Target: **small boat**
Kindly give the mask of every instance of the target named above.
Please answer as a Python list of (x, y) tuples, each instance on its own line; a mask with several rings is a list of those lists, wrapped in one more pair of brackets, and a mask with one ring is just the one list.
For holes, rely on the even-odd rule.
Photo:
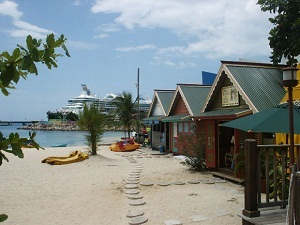
[(53, 145), (49, 146), (54, 148), (57, 147), (66, 147), (68, 145), (66, 144), (60, 144), (58, 145)]
[(119, 141), (115, 143), (110, 146), (111, 151), (118, 152), (134, 151), (135, 150), (139, 148), (140, 146), (141, 145), (137, 143), (132, 139), (129, 139), (125, 140)]

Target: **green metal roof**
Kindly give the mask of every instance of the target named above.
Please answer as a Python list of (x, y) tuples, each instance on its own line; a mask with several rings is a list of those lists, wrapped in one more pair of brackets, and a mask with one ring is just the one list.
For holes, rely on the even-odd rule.
[(171, 105), (172, 100), (175, 92), (174, 90), (170, 91), (157, 91), (157, 94), (164, 110), (167, 113), (168, 112)]
[(209, 117), (218, 116), (226, 116), (238, 114), (242, 112), (248, 111), (250, 109), (226, 109), (222, 110), (208, 111), (197, 115), (195, 116), (202, 118), (200, 117), (204, 117), (211, 116)]
[(175, 115), (169, 116), (160, 120), (163, 122), (174, 122), (187, 121), (191, 120), (191, 117), (190, 116), (186, 114), (187, 115)]
[(144, 121), (153, 121), (158, 120), (164, 117), (165, 116), (153, 116), (149, 117), (142, 119)]
[(185, 99), (186, 99), (188, 106), (192, 112), (192, 115), (199, 114), (207, 98), (209, 92), (211, 88), (211, 86), (196, 86), (180, 85), (180, 89), (181, 89)]
[(271, 67), (248, 66), (230, 65), (226, 65), (231, 74), (240, 86), (251, 102), (256, 107), (258, 111), (273, 107), (279, 104), (286, 92), (282, 85), (282, 71), (278, 68)]

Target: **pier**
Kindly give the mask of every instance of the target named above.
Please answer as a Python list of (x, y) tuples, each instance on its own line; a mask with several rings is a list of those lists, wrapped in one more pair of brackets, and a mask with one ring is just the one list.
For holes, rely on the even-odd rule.
[(38, 121), (1, 121), (0, 119), (0, 126), (6, 126), (21, 125), (25, 125), (23, 126), (27, 125), (30, 125), (36, 123), (38, 123)]

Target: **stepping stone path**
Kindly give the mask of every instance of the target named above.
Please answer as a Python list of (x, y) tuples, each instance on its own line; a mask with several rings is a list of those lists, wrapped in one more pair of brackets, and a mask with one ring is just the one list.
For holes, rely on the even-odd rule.
[[(132, 158), (127, 157), (128, 161), (132, 163), (136, 163), (135, 169), (129, 174), (129, 176), (126, 181), (126, 185), (124, 186), (125, 190), (124, 192), (127, 194), (127, 198), (130, 200), (129, 203), (130, 206), (138, 207), (147, 203), (143, 200), (143, 196), (139, 194), (138, 186), (137, 185), (139, 182), (139, 178), (144, 168), (143, 164), (138, 164), (137, 165), (138, 161)], [(126, 217), (130, 218), (129, 224), (136, 225), (145, 223), (149, 220), (144, 216), (144, 212), (140, 210), (135, 210), (133, 211), (129, 210), (126, 216)], [(143, 158), (142, 154), (134, 154), (135, 158)]]
[(161, 182), (157, 184), (160, 186), (168, 186), (172, 183), (166, 182)]
[(140, 210), (129, 210), (127, 214), (125, 215), (130, 218), (139, 216), (143, 216), (144, 214), (144, 212)]
[(135, 200), (130, 200), (129, 203), (129, 205), (135, 206), (144, 205), (146, 202), (144, 200), (140, 199), (133, 199)]
[(141, 199), (144, 197), (141, 195), (137, 194), (135, 195), (127, 195), (127, 198), (130, 199)]
[(154, 183), (150, 181), (146, 181), (144, 182), (140, 182), (140, 185), (143, 186), (152, 186), (153, 184)]
[(126, 181), (139, 181), (139, 178), (132, 177), (130, 177), (126, 179), (128, 180)]
[(179, 182), (174, 182), (171, 184), (176, 185), (184, 185), (185, 183), (186, 182), (182, 182), (178, 181)]
[(125, 192), (127, 194), (132, 194), (133, 195), (138, 194), (141, 192), (139, 190), (135, 189), (126, 189)]
[(207, 184), (214, 184), (215, 182), (216, 181), (208, 180), (204, 180), (206, 181), (202, 181), (202, 183)]
[(199, 180), (196, 180), (192, 181), (188, 181), (189, 184), (199, 184), (201, 182)]
[(123, 187), (125, 187), (125, 189), (135, 189), (139, 187), (135, 184), (127, 184)]
[(167, 220), (163, 222), (165, 223), (163, 224), (168, 225), (183, 225), (183, 223), (178, 220)]
[(129, 224), (133, 225), (137, 225), (142, 224), (148, 221), (148, 219), (147, 218), (143, 216), (138, 216), (140, 217), (135, 217), (130, 220), (129, 223)]
[(129, 184), (138, 184), (139, 182), (139, 180), (133, 181), (127, 180), (126, 183)]

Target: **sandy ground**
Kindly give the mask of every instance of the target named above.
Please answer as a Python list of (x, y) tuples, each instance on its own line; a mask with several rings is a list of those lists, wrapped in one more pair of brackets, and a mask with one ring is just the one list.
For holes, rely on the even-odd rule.
[[(177, 220), (183, 224), (228, 224), (232, 225), (243, 223), (238, 215), (243, 208), (244, 200), (243, 187), (229, 182), (219, 182), (209, 173), (192, 172), (172, 156), (168, 157), (150, 155), (159, 152), (144, 148), (130, 153), (119, 153), (111, 152), (108, 146), (101, 146), (97, 156), (92, 156), (81, 162), (64, 165), (52, 165), (41, 163), (41, 160), (49, 156), (66, 156), (72, 151), (77, 150), (86, 151), (86, 147), (46, 148), (45, 150), (24, 149), (26, 158), (22, 159), (9, 155), (10, 162), (4, 162), (0, 168), (1, 180), (0, 213), (6, 213), (9, 217), (2, 225), (28, 225), (47, 225), (51, 224), (64, 225), (122, 225), (128, 224), (132, 220), (125, 215), (130, 211), (140, 210), (144, 212), (144, 217), (148, 220), (145, 224), (153, 225), (174, 224)], [(143, 196), (144, 205), (132, 206), (125, 192), (126, 181), (139, 167), (140, 175), (139, 182), (152, 182), (153, 186), (142, 186), (138, 184), (139, 195)], [(171, 182), (170, 186), (159, 186), (160, 182)], [(191, 184), (187, 182), (201, 180), (199, 184)], [(184, 182), (184, 185), (176, 185), (172, 182)], [(206, 184), (208, 180), (217, 181), (212, 184)]]

